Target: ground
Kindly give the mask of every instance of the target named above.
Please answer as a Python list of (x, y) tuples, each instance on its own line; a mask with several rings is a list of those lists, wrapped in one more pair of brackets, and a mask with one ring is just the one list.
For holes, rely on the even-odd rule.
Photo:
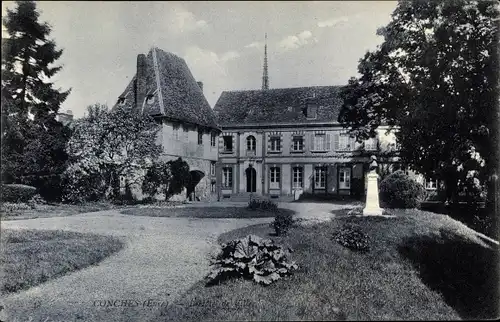
[[(207, 274), (209, 270), (209, 256), (219, 249), (217, 239), (221, 234), (248, 226), (269, 223), (274, 218), (232, 219), (228, 218), (206, 219), (178, 217), (150, 217), (121, 214), (118, 210), (103, 211), (56, 218), (42, 218), (2, 222), (2, 229), (33, 229), (52, 230), (57, 229), (114, 236), (124, 240), (126, 245), (123, 250), (105, 259), (97, 266), (92, 266), (47, 282), (27, 290), (7, 296), (1, 301), (5, 309), (0, 316), (0, 320), (15, 321), (74, 321), (78, 320), (91, 321), (144, 321), (157, 319), (162, 305), (174, 302)], [(336, 205), (328, 204), (291, 203), (280, 205), (297, 211), (296, 217), (306, 219), (308, 223), (327, 221), (335, 216), (338, 209), (354, 207), (350, 204)], [(214, 203), (214, 205), (232, 207), (244, 204), (232, 203)], [(188, 207), (208, 207), (206, 203), (197, 203)]]

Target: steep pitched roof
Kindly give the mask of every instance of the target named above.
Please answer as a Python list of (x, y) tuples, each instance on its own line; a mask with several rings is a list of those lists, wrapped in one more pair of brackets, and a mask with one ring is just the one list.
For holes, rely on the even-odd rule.
[[(168, 117), (168, 118), (211, 128), (218, 128), (215, 116), (200, 87), (193, 76), (184, 59), (172, 54), (157, 48), (152, 48), (146, 56), (144, 74), (146, 87), (145, 91), (146, 97), (143, 102), (138, 102), (136, 106), (152, 115)], [(136, 107), (135, 102), (136, 93), (137, 73), (136, 73), (118, 100), (114, 107), (121, 105), (131, 107)]]
[[(286, 88), (279, 89), (234, 91), (224, 91), (215, 105), (214, 110), (219, 125), (224, 125), (254, 123), (306, 123), (329, 122), (336, 122), (342, 102), (339, 96), (340, 86), (316, 86), (312, 87)], [(315, 119), (307, 118), (305, 113), (308, 102), (317, 104), (317, 116)]]

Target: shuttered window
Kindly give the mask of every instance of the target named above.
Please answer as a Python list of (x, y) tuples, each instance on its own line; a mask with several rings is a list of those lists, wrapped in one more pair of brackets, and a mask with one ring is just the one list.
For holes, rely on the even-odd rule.
[(315, 134), (313, 138), (313, 143), (312, 150), (315, 151), (327, 151), (331, 150), (331, 135), (322, 133), (323, 134)]

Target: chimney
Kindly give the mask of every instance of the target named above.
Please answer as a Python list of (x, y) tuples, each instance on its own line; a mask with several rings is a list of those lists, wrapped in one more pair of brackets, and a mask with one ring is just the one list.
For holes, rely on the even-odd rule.
[(197, 83), (203, 93), (203, 82), (199, 81)]
[(135, 86), (135, 107), (139, 109), (141, 108), (146, 96), (146, 70), (147, 66), (146, 57), (144, 54), (139, 54), (137, 57), (137, 66)]

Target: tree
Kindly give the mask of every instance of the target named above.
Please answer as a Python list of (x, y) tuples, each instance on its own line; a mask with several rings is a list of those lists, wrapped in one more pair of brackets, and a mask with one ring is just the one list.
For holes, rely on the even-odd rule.
[(80, 198), (87, 199), (99, 199), (105, 196), (109, 196), (113, 198), (120, 197), (120, 180), (123, 179), (131, 184), (136, 183), (139, 177), (139, 173), (148, 167), (159, 155), (162, 147), (156, 143), (159, 127), (153, 118), (134, 109), (119, 107), (109, 111), (105, 105), (96, 104), (88, 108), (88, 116), (74, 121), (72, 125), (72, 136), (67, 145), (67, 152), (69, 156), (69, 166), (65, 174), (67, 185), (67, 198), (74, 201)]
[(39, 22), (39, 14), (34, 1), (18, 1), (16, 10), (8, 10), (3, 22), (8, 34), (2, 41), (2, 112), (2, 181), (31, 184), (37, 187), (43, 196), (50, 199), (58, 199), (60, 187), (59, 181), (67, 158), (64, 149), (70, 131), (55, 119), (60, 106), (71, 92), (53, 88), (54, 84), (49, 79), (61, 70), (61, 66), (52, 66), (61, 56), (63, 51), (56, 49), (55, 41), (48, 39), (52, 28), (46, 23)]
[[(395, 134), (400, 147), (400, 154), (402, 162), (427, 177), (445, 181), (448, 200), (457, 201), (459, 187), (468, 183), (482, 184), (498, 173), (498, 138), (497, 123), (500, 116), (496, 108), (498, 103), (498, 50), (499, 12), (496, 2), (464, 0), (442, 1), (414, 0), (410, 1), (400, 1), (392, 15), (392, 20), (386, 27), (379, 29), (378, 34), (384, 36), (384, 41), (375, 51), (366, 53), (360, 61), (358, 68), (360, 78), (351, 78), (341, 94), (344, 101), (338, 120), (360, 140), (375, 136), (375, 128), (386, 123)], [(490, 195), (488, 200), (493, 202), (494, 196)]]

